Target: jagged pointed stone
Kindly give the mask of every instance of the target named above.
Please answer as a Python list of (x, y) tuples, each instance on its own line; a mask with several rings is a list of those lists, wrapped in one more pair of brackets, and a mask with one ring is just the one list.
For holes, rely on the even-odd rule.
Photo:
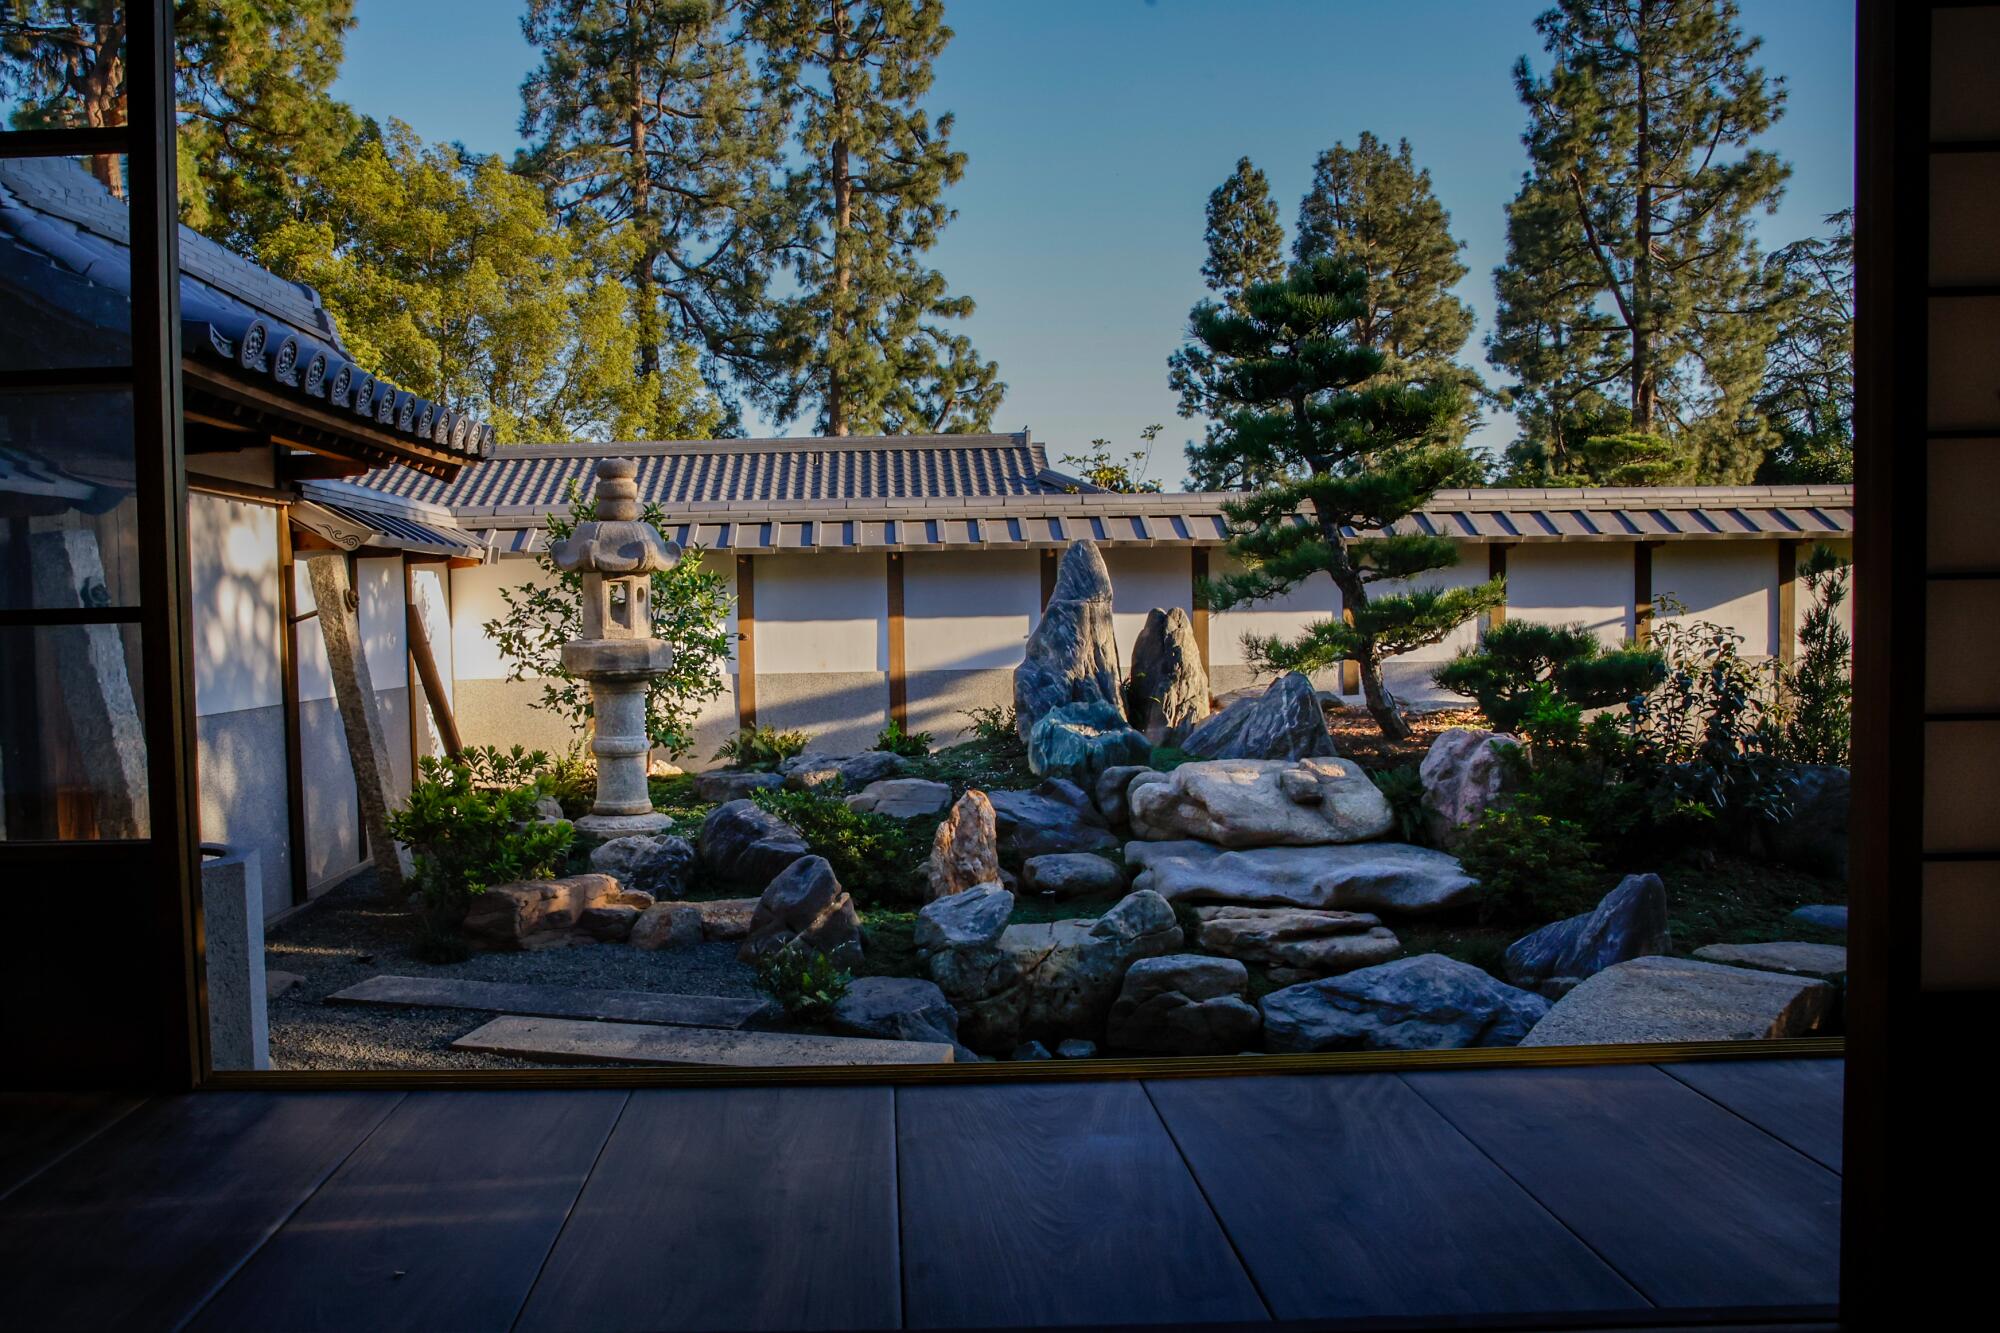
[(1202, 758), (1293, 759), (1336, 756), (1337, 749), (1326, 727), (1317, 692), (1304, 674), (1293, 672), (1280, 677), (1260, 697), (1236, 703), (1198, 725), (1182, 742), (1181, 748)]
[(1108, 603), (1112, 597), (1113, 589), (1107, 566), (1094, 543), (1082, 539), (1071, 542), (1062, 559), (1050, 601), (1102, 600)]
[(1028, 641), (1023, 662), (1014, 672), (1014, 690), (1018, 731), (1024, 744), (1031, 738), (1034, 725), (1054, 709), (1072, 703), (1104, 703), (1124, 716), (1120, 702), (1120, 668), (1109, 597), (1089, 600), (1050, 600)]
[(1208, 716), (1209, 682), (1190, 618), (1184, 608), (1152, 609), (1134, 644), (1131, 671), (1126, 694), (1126, 712), (1133, 725), (1154, 745), (1176, 746)]

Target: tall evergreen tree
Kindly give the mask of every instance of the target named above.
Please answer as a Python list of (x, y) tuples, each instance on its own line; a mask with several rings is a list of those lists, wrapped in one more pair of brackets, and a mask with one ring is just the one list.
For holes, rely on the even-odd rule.
[(1830, 234), (1796, 242), (1775, 252), (1769, 261), (1783, 296), (1778, 333), (1769, 350), (1758, 407), (1777, 430), (1778, 443), (1759, 469), (1757, 480), (1767, 483), (1844, 483), (1853, 481), (1853, 357), (1854, 285), (1852, 210), (1829, 216)]
[(1449, 290), (1468, 273), (1458, 256), (1463, 246), (1450, 232), (1450, 216), (1433, 193), (1429, 171), (1417, 168), (1407, 139), (1393, 152), (1372, 133), (1363, 131), (1352, 149), (1338, 142), (1317, 157), (1309, 190), (1301, 201), (1293, 246), (1296, 259), (1336, 256), (1359, 266), (1367, 274), (1366, 308), (1351, 332), (1358, 344), (1385, 353), (1390, 373), (1471, 373), (1454, 364), (1473, 328), (1472, 310)]
[[(1323, 572), (1340, 591), (1344, 618), (1317, 621), (1295, 640), (1245, 636), (1252, 661), (1267, 670), (1315, 670), (1357, 661), (1366, 705), (1386, 737), (1407, 738), (1411, 729), (1382, 681), (1383, 660), (1439, 640), (1501, 600), (1501, 581), (1452, 590), (1412, 582), (1457, 562), (1453, 542), (1413, 532), (1367, 537), (1418, 510), (1439, 488), (1475, 481), (1479, 463), (1451, 438), (1465, 410), (1466, 386), (1451, 376), (1417, 380), (1386, 374), (1388, 353), (1361, 345), (1353, 331), (1369, 312), (1369, 274), (1346, 260), (1323, 256), (1302, 262), (1281, 282), (1254, 284), (1243, 293), (1241, 314), (1213, 301), (1196, 307), (1191, 318), (1193, 338), (1214, 358), (1210, 413), (1221, 427), (1209, 441), (1189, 450), (1196, 470), (1279, 479), (1226, 508), (1235, 529), (1229, 550), (1245, 568), (1210, 585), (1209, 602), (1215, 610), (1276, 597)], [(1387, 580), (1401, 585), (1393, 592), (1374, 591)]]
[[(344, 151), (360, 125), (353, 113), (327, 93), (342, 60), (345, 35), (353, 25), (353, 0), (180, 0), (175, 7), (180, 202), (184, 222), (244, 251), (284, 219), (298, 216), (303, 183)], [(5, 0), (0, 7), (0, 92), (17, 100), (12, 119), (17, 128), (120, 126), (126, 123), (125, 5), (117, 0)], [(92, 158), (93, 174), (120, 197), (125, 185), (115, 154)]]
[(607, 276), (630, 287), (637, 330), (633, 368), (638, 380), (652, 385), (659, 411), (649, 434), (671, 434), (679, 389), (673, 369), (687, 344), (699, 348), (709, 380), (718, 387), (733, 381), (757, 392), (772, 383), (766, 348), (773, 330), (767, 284), (777, 260), (776, 176), (784, 145), (782, 116), (760, 96), (741, 26), (741, 0), (530, 0), (521, 28), (542, 59), (523, 85), (522, 134), (533, 143), (516, 166), (546, 187), (566, 217), (629, 227), (636, 244), (621, 271)]
[[(1265, 176), (1247, 157), (1240, 157), (1232, 174), (1210, 193), (1206, 207), (1205, 243), (1207, 252), (1200, 269), (1205, 282), (1227, 308), (1241, 314), (1242, 293), (1249, 285), (1281, 279), (1285, 273), (1283, 228)], [(1192, 341), (1169, 355), (1169, 385), (1180, 394), (1179, 413), (1184, 417), (1199, 417), (1213, 395), (1214, 364), (1208, 350)], [(1198, 472), (1195, 481), (1205, 489), (1226, 489), (1245, 482), (1245, 478), (1220, 474), (1209, 478)], [(1213, 443), (1217, 428), (1211, 423), (1207, 435)]]
[[(1755, 402), (1778, 295), (1749, 230), (1752, 213), (1775, 208), (1790, 168), (1753, 142), (1781, 115), (1785, 89), (1754, 63), (1760, 42), (1743, 36), (1733, 0), (1561, 0), (1536, 23), (1553, 63), (1539, 79), (1524, 58), (1516, 67), (1516, 86), (1528, 112), (1529, 170), (1510, 214), (1508, 259), (1495, 278), (1501, 303), (1489, 356), (1520, 379), (1515, 392), (1531, 423), (1559, 424), (1572, 406), (1622, 385), (1623, 431), (1669, 437), (1692, 458), (1701, 481), (1747, 481), (1771, 440)], [(1540, 449), (1554, 468), (1570, 466), (1565, 450)], [(1557, 327), (1566, 337), (1554, 353), (1541, 339)]]
[(787, 109), (795, 125), (794, 167), (788, 178), (785, 264), (798, 292), (779, 306), (775, 358), (791, 376), (785, 390), (764, 396), (774, 416), (787, 420), (812, 403), (820, 432), (833, 435), (986, 429), (1005, 391), (996, 371), (950, 323), (973, 313), (972, 299), (950, 294), (944, 276), (923, 261), (954, 212), (944, 202), (944, 191), (962, 177), (967, 157), (950, 147), (951, 113), (932, 119), (923, 106), (933, 82), (933, 64), (952, 36), (941, 0), (754, 0), (746, 28), (762, 48), (766, 96)]

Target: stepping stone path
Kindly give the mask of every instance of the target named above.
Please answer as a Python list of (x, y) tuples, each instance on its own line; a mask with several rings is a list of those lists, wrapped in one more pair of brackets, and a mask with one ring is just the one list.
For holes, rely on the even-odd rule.
[(1644, 957), (1612, 966), (1583, 981), (1548, 1012), (1521, 1044), (1527, 1046), (1634, 1043), (1677, 1041), (1735, 1041), (1804, 1036), (1815, 1032), (1833, 1008), (1836, 990), (1826, 982), (1688, 959)]
[(1390, 961), (1402, 951), (1398, 938), (1371, 914), (1284, 907), (1204, 906), (1192, 909), (1198, 921), (1194, 942), (1204, 950), (1247, 963), (1273, 964), (1315, 976), (1331, 975)]
[(1843, 946), (1787, 941), (1764, 943), (1711, 945), (1695, 950), (1694, 957), (1703, 961), (1764, 971), (1831, 980), (1844, 977), (1847, 971), (1847, 949)]
[(585, 989), (554, 985), (503, 983), (444, 978), (380, 975), (329, 996), (329, 1002), (390, 1007), (453, 1008), (532, 1016), (612, 1020), (627, 1023), (739, 1030), (773, 1020), (779, 1015), (769, 1000), (731, 997)]
[(754, 1067), (953, 1064), (956, 1052), (949, 1044), (583, 1021), (555, 1018), (507, 1016), (495, 1019), (453, 1042), (454, 1049), (506, 1055), (545, 1062)]

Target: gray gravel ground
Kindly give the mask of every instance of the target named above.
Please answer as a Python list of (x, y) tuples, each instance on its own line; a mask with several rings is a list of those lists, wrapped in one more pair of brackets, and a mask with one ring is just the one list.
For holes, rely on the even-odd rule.
[(734, 943), (714, 942), (679, 951), (646, 951), (619, 944), (591, 943), (527, 953), (477, 953), (462, 963), (438, 966), (411, 956), (418, 923), (401, 904), (389, 904), (378, 896), (372, 869), (355, 876), (267, 934), (266, 967), (302, 975), (306, 980), (269, 1004), (270, 1049), (273, 1069), (497, 1069), (535, 1067), (533, 1062), (451, 1049), (450, 1043), (495, 1016), (483, 1011), (331, 1005), (324, 997), (375, 975), (427, 976), (667, 993), (758, 996), (752, 969), (736, 961)]

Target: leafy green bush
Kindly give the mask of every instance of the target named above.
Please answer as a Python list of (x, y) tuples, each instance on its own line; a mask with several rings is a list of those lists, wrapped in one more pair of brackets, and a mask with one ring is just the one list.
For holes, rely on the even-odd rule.
[(1795, 665), (1781, 673), (1783, 717), (1778, 746), (1781, 757), (1798, 764), (1848, 764), (1852, 729), (1851, 637), (1839, 620), (1839, 610), (1848, 596), (1851, 566), (1826, 546), (1818, 546), (1798, 568), (1805, 581), (1810, 604), (1798, 629), (1799, 651)]
[(919, 759), (929, 756), (933, 741), (930, 732), (907, 733), (900, 721), (893, 720), (877, 735), (875, 748), (897, 754), (906, 758)]
[(1013, 705), (1003, 707), (996, 705), (988, 707), (977, 707), (965, 711), (964, 715), (971, 720), (970, 728), (976, 739), (987, 742), (1021, 744), (1017, 727), (1019, 710)]
[(1630, 706), (1625, 728), (1631, 742), (1627, 764), (1634, 779), (1647, 789), (1654, 817), (1664, 824), (1690, 821), (1726, 825), (1780, 820), (1789, 814), (1781, 782), (1783, 764), (1775, 752), (1778, 730), (1773, 707), (1777, 692), (1772, 663), (1752, 663), (1740, 655), (1741, 636), (1718, 625), (1676, 619), (1656, 627), (1655, 638), (1668, 669), (1662, 687)]
[(840, 883), (860, 906), (921, 904), (926, 866), (937, 820), (907, 822), (850, 807), (839, 795), (767, 787), (752, 793), (751, 799), (795, 828), (814, 854), (825, 857)]
[(1387, 800), (1393, 816), (1395, 833), (1398, 840), (1406, 843), (1421, 844), (1426, 841), (1423, 805), (1424, 788), (1418, 764), (1412, 763), (1391, 769), (1374, 771), (1368, 774)]
[(547, 794), (558, 801), (567, 817), (575, 818), (588, 813), (596, 799), (597, 775), (595, 761), (583, 740), (574, 741), (565, 754), (550, 761), (541, 775)]
[(809, 739), (803, 731), (778, 732), (768, 724), (754, 728), (744, 728), (718, 748), (713, 757), (740, 768), (766, 771), (774, 769), (785, 760), (804, 752)]
[(1462, 840), (1457, 854), (1465, 871), (1479, 881), (1478, 912), (1483, 922), (1516, 926), (1538, 926), (1590, 909), (1602, 894), (1606, 875), (1595, 859), (1596, 847), (1581, 824), (1543, 812), (1533, 795), (1521, 794), (1504, 806), (1489, 807)]
[(1169, 746), (1155, 746), (1148, 761), (1148, 766), (1157, 772), (1170, 772), (1183, 764), (1198, 761), (1199, 757), (1177, 747)]
[(1659, 652), (1644, 648), (1604, 649), (1594, 633), (1581, 625), (1547, 625), (1514, 619), (1489, 627), (1478, 647), (1465, 651), (1433, 672), (1433, 681), (1441, 688), (1475, 699), (1493, 728), (1516, 733), (1537, 701), (1551, 697), (1582, 710), (1627, 702), (1654, 690), (1667, 675), (1667, 664)]
[(425, 902), (427, 923), (436, 932), (456, 928), (472, 898), (490, 885), (555, 875), (562, 865), (574, 835), (568, 822), (538, 822), (535, 802), (548, 792), (539, 772), (548, 766), (548, 755), (516, 746), (504, 753), (493, 747), (466, 749), (454, 758), (423, 757), (407, 803), (389, 817), (391, 834), (411, 848), (416, 866), (416, 887)]
[(758, 957), (755, 964), (758, 985), (776, 1000), (790, 1019), (803, 1023), (824, 1022), (847, 991), (852, 979), (851, 973), (837, 967), (827, 955), (818, 951), (788, 946), (768, 951)]

